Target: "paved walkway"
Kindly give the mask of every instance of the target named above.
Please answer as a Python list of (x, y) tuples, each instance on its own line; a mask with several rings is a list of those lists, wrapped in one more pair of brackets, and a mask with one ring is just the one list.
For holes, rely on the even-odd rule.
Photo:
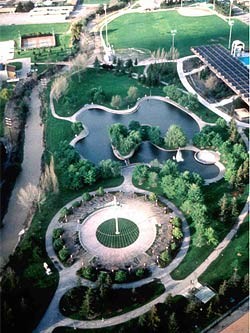
[[(37, 333), (47, 333), (52, 332), (55, 327), (60, 326), (67, 326), (77, 328), (98, 328), (105, 327), (122, 323), (145, 313), (156, 303), (163, 302), (168, 294), (176, 295), (180, 294), (185, 295), (195, 286), (199, 286), (198, 278), (207, 268), (221, 253), (226, 247), (237, 232), (238, 228), (243, 222), (248, 213), (248, 202), (247, 202), (239, 217), (237, 222), (221, 243), (215, 249), (205, 261), (193, 272), (185, 279), (177, 281), (172, 279), (170, 274), (180, 263), (186, 255), (189, 246), (190, 236), (188, 226), (184, 218), (183, 225), (184, 239), (181, 249), (176, 257), (169, 266), (164, 269), (156, 268), (153, 272), (152, 276), (144, 281), (121, 285), (119, 287), (128, 288), (138, 287), (144, 283), (152, 281), (155, 277), (160, 278), (165, 287), (165, 292), (159, 297), (147, 304), (139, 308), (122, 315), (113, 317), (105, 320), (81, 321), (65, 318), (59, 311), (58, 306), (61, 296), (69, 289), (77, 285), (77, 279), (75, 272), (80, 266), (80, 261), (71, 267), (60, 270), (60, 276), (59, 285), (52, 301), (40, 323), (34, 332)], [(108, 189), (108, 191), (121, 190), (131, 192), (135, 191), (145, 193), (145, 191), (135, 188), (132, 183), (131, 176), (134, 166), (130, 166), (123, 169), (124, 183), (118, 187)], [(54, 260), (56, 257), (51, 241), (53, 228), (51, 222), (46, 235), (46, 246), (48, 254)], [(164, 199), (167, 204), (173, 209), (175, 214), (182, 214), (168, 200)], [(52, 219), (57, 221), (59, 216), (59, 213)], [(83, 280), (83, 284), (92, 284), (86, 280)], [(67, 205), (72, 205), (72, 202)], [(193, 279), (193, 284), (190, 283)], [(116, 289), (119, 286), (114, 286)]]
[(9, 201), (8, 210), (3, 220), (3, 226), (0, 230), (0, 240), (1, 248), (0, 269), (2, 269), (8, 258), (13, 252), (18, 242), (19, 238), (18, 234), (23, 229), (29, 210), (30, 209), (18, 203), (18, 194), (20, 190), (25, 188), (29, 184), (37, 186), (39, 182), (40, 174), (41, 158), (43, 150), (43, 127), (41, 126), (40, 111), (39, 87), (36, 86), (33, 90), (30, 97), (30, 113), (28, 117), (25, 130), (24, 151), (22, 169), (17, 179)]

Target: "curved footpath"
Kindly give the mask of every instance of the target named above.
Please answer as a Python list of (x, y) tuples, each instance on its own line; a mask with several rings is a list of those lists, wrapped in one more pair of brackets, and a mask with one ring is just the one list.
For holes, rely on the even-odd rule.
[(30, 112), (27, 119), (25, 134), (22, 170), (19, 175), (9, 201), (8, 210), (3, 220), (3, 226), (0, 230), (1, 261), (0, 266), (1, 270), (8, 260), (8, 258), (13, 252), (19, 240), (19, 232), (23, 229), (30, 207), (25, 207), (18, 202), (18, 194), (20, 190), (25, 188), (29, 184), (37, 186), (39, 182), (41, 170), (41, 158), (43, 150), (43, 128), (41, 125), (40, 111), (41, 103), (39, 97), (39, 86), (36, 86), (33, 90), (30, 96)]
[[(177, 281), (171, 278), (170, 273), (178, 266), (185, 256), (190, 242), (190, 236), (188, 226), (184, 218), (183, 227), (184, 239), (180, 250), (177, 256), (168, 267), (164, 269), (156, 268), (153, 272), (152, 276), (142, 281), (120, 285), (114, 285), (114, 288), (133, 288), (149, 282), (158, 277), (165, 286), (165, 292), (159, 297), (139, 308), (124, 314), (103, 320), (84, 321), (74, 320), (63, 316), (60, 312), (58, 306), (61, 296), (69, 289), (77, 285), (77, 277), (75, 273), (80, 266), (80, 261), (68, 268), (61, 269), (60, 274), (60, 278), (58, 288), (43, 318), (34, 332), (37, 333), (48, 333), (53, 331), (53, 329), (59, 326), (66, 326), (76, 328), (100, 328), (119, 324), (127, 321), (146, 313), (155, 304), (165, 301), (166, 296), (170, 293), (173, 295), (186, 295), (194, 286), (199, 287), (198, 278), (207, 268), (221, 253), (226, 247), (237, 232), (238, 229), (244, 220), (248, 212), (248, 201), (240, 214), (237, 222), (224, 239), (201, 265), (185, 279)], [(130, 166), (123, 169), (124, 183), (117, 187), (107, 189), (107, 191), (120, 191), (129, 192), (148, 193), (133, 186), (131, 177), (134, 166)], [(49, 226), (46, 239), (46, 246), (48, 254), (54, 260), (56, 256), (50, 241), (53, 228)], [(178, 215), (182, 213), (167, 200), (163, 199), (168, 206)], [(93, 283), (83, 279), (83, 285), (93, 285)], [(57, 221), (59, 212), (53, 219)]]

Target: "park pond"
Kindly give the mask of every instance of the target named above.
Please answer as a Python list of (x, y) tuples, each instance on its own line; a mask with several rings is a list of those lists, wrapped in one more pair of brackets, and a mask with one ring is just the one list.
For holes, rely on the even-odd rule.
[[(145, 124), (160, 127), (163, 137), (171, 124), (175, 124), (181, 127), (190, 142), (195, 134), (199, 132), (199, 127), (196, 121), (190, 116), (181, 110), (170, 104), (161, 101), (148, 99), (142, 102), (137, 111), (131, 114), (114, 114), (98, 109), (93, 109), (85, 111), (77, 116), (77, 121), (81, 121), (89, 130), (89, 135), (85, 138), (76, 143), (76, 149), (83, 157), (95, 163), (99, 162), (106, 159), (115, 159), (110, 143), (108, 132), (109, 127), (115, 123), (121, 123), (127, 126), (133, 120), (138, 121), (141, 125)], [(174, 157), (176, 152), (168, 152), (160, 150), (155, 147), (148, 142), (143, 142), (130, 161), (131, 163), (142, 162), (146, 163), (156, 159), (161, 162)], [(218, 175), (219, 169), (214, 165), (205, 166), (194, 160), (194, 152), (190, 151), (184, 151), (183, 154), (184, 161), (179, 164), (182, 171), (187, 170), (198, 173), (205, 178), (212, 178)]]

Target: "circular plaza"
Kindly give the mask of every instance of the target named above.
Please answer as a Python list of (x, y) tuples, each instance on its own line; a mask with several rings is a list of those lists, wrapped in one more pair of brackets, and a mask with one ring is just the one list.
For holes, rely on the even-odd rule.
[(148, 200), (146, 196), (141, 196), (135, 195), (130, 196), (126, 194), (120, 193), (117, 196), (117, 204), (113, 200), (96, 210), (88, 216), (87, 216), (79, 227), (79, 237), (80, 243), (84, 250), (90, 254), (95, 258), (94, 262), (106, 267), (113, 267), (128, 265), (133, 265), (137, 262), (149, 262), (154, 252), (154, 247), (157, 246), (158, 251), (165, 248), (171, 239), (171, 223), (168, 223), (170, 218), (163, 207)]

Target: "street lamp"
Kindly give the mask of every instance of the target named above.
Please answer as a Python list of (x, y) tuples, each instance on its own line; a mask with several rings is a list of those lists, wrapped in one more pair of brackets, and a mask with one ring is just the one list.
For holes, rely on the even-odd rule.
[(174, 28), (172, 31), (171, 29), (172, 41), (172, 59), (173, 61), (174, 51), (174, 39), (177, 32), (176, 28), (175, 30)]
[(105, 2), (104, 6), (105, 16), (105, 35), (106, 43), (106, 47), (108, 47), (108, 42), (107, 27), (107, 22), (106, 13), (107, 5)]
[(228, 49), (230, 49), (231, 43), (232, 29), (234, 22), (235, 21), (231, 20), (228, 22), (230, 29), (229, 34), (229, 38)]
[(231, 18), (231, 14), (232, 10), (233, 0), (230, 0), (229, 14), (229, 21)]

